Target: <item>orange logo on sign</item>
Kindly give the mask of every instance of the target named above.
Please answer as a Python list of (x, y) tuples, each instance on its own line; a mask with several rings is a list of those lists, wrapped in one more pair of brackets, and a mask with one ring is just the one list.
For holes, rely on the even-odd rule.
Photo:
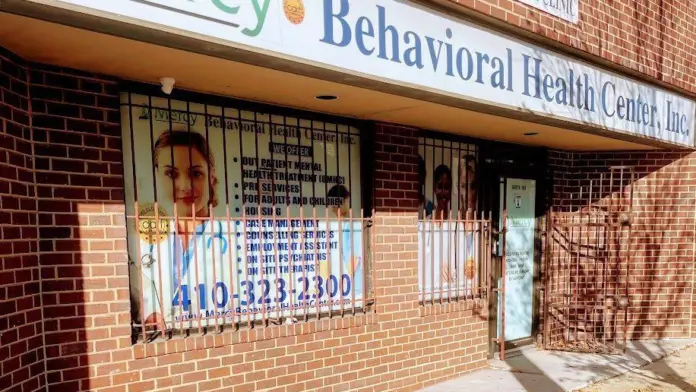
[(170, 225), (167, 216), (167, 211), (161, 206), (154, 203), (142, 203), (139, 208), (138, 215), (140, 219), (138, 223), (138, 228), (139, 234), (142, 240), (151, 245), (154, 245), (161, 242), (166, 239), (170, 232)]
[(296, 24), (300, 24), (304, 20), (305, 14), (305, 8), (302, 0), (283, 0), (283, 9), (286, 17), (291, 23)]

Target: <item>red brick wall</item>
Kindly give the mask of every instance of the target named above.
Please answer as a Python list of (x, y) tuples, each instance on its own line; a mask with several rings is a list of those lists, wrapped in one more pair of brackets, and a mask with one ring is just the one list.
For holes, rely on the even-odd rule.
[(22, 61), (3, 51), (0, 54), (0, 268), (0, 391), (35, 391), (45, 387), (42, 332), (43, 333), (37, 249), (37, 221), (31, 138), (29, 96), (27, 82), (27, 72)]
[(553, 197), (551, 203), (552, 208), (561, 208), (570, 206), (572, 198), (578, 187), (578, 179), (575, 172), (573, 163), (575, 153), (568, 151), (562, 151), (554, 150), (549, 152), (548, 162), (549, 170), (553, 173), (552, 178)]
[(117, 84), (98, 76), (55, 68), (31, 66), (34, 141), (40, 233), (40, 258), (43, 298), (47, 379), (50, 390), (74, 391), (92, 389), (105, 384), (95, 371), (97, 365), (117, 361), (125, 355), (119, 348), (129, 350), (131, 345), (129, 321), (129, 297), (124, 222), (122, 160), (120, 145), (120, 117)]
[[(9, 126), (17, 112), (25, 125), (29, 122), (22, 109), (2, 118), (5, 135), (0, 146), (11, 166), (0, 160), (4, 177), (16, 167), (18, 177), (2, 195), (2, 215), (6, 216), (8, 200), (19, 199), (22, 214), (11, 214), (12, 227), (3, 222), (2, 295), (2, 306), (17, 306), (3, 327), (2, 347), (3, 375), (19, 354), (21, 370), (11, 375), (29, 386), (23, 390), (38, 389), (45, 373), (51, 391), (143, 391), (249, 391), (267, 388), (274, 391), (335, 390), (377, 391), (414, 389), (481, 367), (485, 363), (488, 347), (487, 304), (472, 301), (424, 308), (418, 304), (417, 265), (417, 131), (384, 125), (375, 130), (375, 191), (376, 225), (375, 264), (377, 304), (375, 314), (203, 336), (178, 337), (165, 342), (133, 344), (131, 339), (124, 209), (123, 174), (119, 119), (118, 84), (106, 77), (33, 64), (30, 70), (33, 131), (28, 133)], [(688, 274), (680, 263), (693, 262), (693, 253), (682, 254), (685, 242), (694, 242), (683, 221), (662, 222), (683, 207), (693, 214), (693, 199), (681, 200), (691, 190), (675, 169), (691, 167), (691, 158), (667, 167), (677, 156), (659, 152), (624, 155), (557, 153), (559, 164), (568, 170), (556, 179), (561, 203), (581, 183), (617, 160), (638, 159), (647, 185), (656, 177), (661, 197), (641, 196), (646, 200), (660, 199), (662, 204), (646, 206), (636, 232), (636, 242), (668, 227), (669, 245), (658, 256), (643, 255), (643, 276), (646, 280), (652, 270), (670, 268), (675, 272), (672, 281), (657, 280), (643, 298), (665, 293), (668, 297), (639, 307), (644, 317), (636, 319), (636, 336), (684, 336), (688, 319), (678, 296), (694, 288), (683, 280)], [(26, 343), (9, 343), (4, 336), (16, 332)], [(22, 265), (7, 276), (7, 263), (15, 263), (19, 254)], [(37, 205), (33, 204), (33, 171), (36, 175)], [(44, 373), (42, 333), (45, 329), (46, 368)], [(39, 237), (32, 217), (38, 209)], [(6, 285), (6, 277), (24, 281)], [(19, 228), (23, 241), (13, 240)], [(40, 269), (37, 269), (37, 238)]]
[(597, 180), (601, 171), (606, 173), (609, 166), (626, 165), (635, 167), (638, 180), (633, 186), (635, 219), (632, 229), (630, 250), (631, 258), (630, 272), (631, 282), (629, 288), (631, 296), (628, 333), (630, 338), (688, 337), (690, 333), (691, 302), (694, 285), (693, 279), (696, 208), (696, 155), (677, 151), (657, 151), (653, 152), (633, 152), (606, 154), (583, 153), (574, 155), (574, 167), (577, 171), (579, 185), (587, 187), (591, 179)]
[[(405, 193), (388, 197), (403, 199), (392, 207), (383, 196), (377, 198), (376, 268), (377, 314), (235, 332), (175, 339), (143, 345), (131, 342), (120, 135), (117, 85), (105, 77), (43, 66), (31, 66), (34, 137), (40, 232), (40, 259), (45, 319), (46, 375), (51, 391), (151, 391), (248, 391), (264, 389), (283, 391), (316, 390), (355, 390), (366, 391), (409, 390), (483, 366), (488, 351), (485, 307), (475, 302), (463, 302), (455, 306), (430, 308), (427, 313), (417, 304), (415, 186), (417, 175), (390, 177)], [(377, 130), (376, 143), (383, 155), (376, 158), (384, 179), (391, 161), (402, 163), (404, 172), (415, 173), (416, 140), (412, 130), (384, 127)], [(383, 182), (382, 189), (391, 189), (393, 183)]]
[[(630, 266), (630, 304), (627, 331), (629, 339), (672, 338), (693, 336), (696, 332), (693, 328), (694, 254), (696, 207), (696, 155), (690, 152), (661, 150), (648, 152), (609, 152), (605, 153), (579, 152), (553, 152), (551, 162), (556, 168), (554, 178), (555, 195), (554, 208), (560, 211), (587, 211), (588, 193), (591, 180), (595, 194), (598, 190), (600, 177), (604, 173), (604, 188), (601, 197), (596, 194), (592, 201), (592, 207), (608, 207), (613, 192), (615, 198), (621, 193), (628, 198), (631, 188), (634, 194), (633, 209), (634, 215), (630, 244), (625, 229), (622, 236), (622, 261), (618, 264), (610, 263), (609, 282), (616, 278), (618, 270), (621, 274), (621, 279), (625, 279), (626, 267)], [(635, 168), (636, 182), (631, 186), (617, 187), (609, 191), (609, 166), (629, 165)], [(580, 280), (575, 279), (576, 286), (591, 292), (596, 289), (597, 278), (593, 259), (587, 259), (580, 266)], [(580, 241), (579, 229), (565, 231), (565, 236), (584, 249), (582, 255), (590, 254), (588, 246), (596, 241), (587, 239), (587, 228), (583, 245)], [(557, 262), (561, 258), (568, 262), (568, 252), (559, 252), (551, 262)], [(620, 319), (618, 325), (620, 331), (624, 324)]]
[(692, 72), (696, 50), (696, 10), (690, 0), (665, 1), (661, 0), (579, 0), (579, 24), (573, 24), (515, 0), (437, 0), (456, 4), (475, 14), (487, 16), (541, 36), (563, 45), (569, 46), (661, 81), (691, 92), (696, 92), (696, 75)]
[(379, 126), (376, 131), (375, 154), (376, 163), (375, 172), (375, 208), (381, 211), (400, 211), (417, 213), (419, 192), (418, 185), (418, 131), (411, 128), (391, 126)]

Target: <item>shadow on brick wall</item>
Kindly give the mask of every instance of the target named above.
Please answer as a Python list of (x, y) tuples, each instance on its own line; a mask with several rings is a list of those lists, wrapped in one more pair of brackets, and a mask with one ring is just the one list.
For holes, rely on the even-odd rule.
[(35, 162), (39, 234), (39, 256), (45, 333), (46, 377), (50, 390), (61, 391), (90, 390), (113, 384), (113, 372), (125, 370), (125, 364), (108, 365), (130, 354), (124, 350), (130, 345), (127, 261), (124, 255), (125, 243), (122, 166), (120, 142), (118, 87), (114, 82), (94, 75), (45, 66), (31, 65), (30, 74), (34, 158)]
[[(555, 241), (561, 243), (550, 260), (564, 270), (545, 265), (545, 270), (553, 272), (552, 284), (569, 285), (575, 295), (593, 298), (604, 294), (602, 285), (608, 286), (610, 295), (618, 285), (620, 294), (629, 293), (629, 302), (627, 324), (623, 318), (623, 314), (614, 312), (604, 321), (597, 321), (590, 312), (566, 310), (557, 321), (550, 320), (552, 326), (563, 323), (564, 327), (551, 328), (552, 341), (565, 339), (554, 335), (562, 333), (572, 339), (581, 339), (583, 334), (601, 332), (589, 340), (600, 338), (603, 332), (621, 344), (625, 334), (629, 340), (680, 338), (690, 338), (691, 296), (693, 290), (694, 194), (696, 180), (692, 179), (694, 160), (691, 151), (654, 151), (573, 153), (566, 157), (565, 165), (556, 167), (554, 210), (573, 214), (574, 218), (584, 217), (590, 211), (606, 213), (621, 202), (625, 207), (633, 193), (632, 209), (634, 216), (629, 237), (624, 227), (622, 236), (617, 235), (617, 229), (608, 234), (585, 226), (584, 233), (578, 228), (552, 228)], [(589, 371), (601, 376), (610, 376), (612, 372), (598, 369), (592, 363), (567, 357), (564, 367), (579, 371)], [(610, 188), (610, 167), (631, 166), (636, 173), (635, 181), (625, 178)], [(638, 341), (632, 344), (634, 350), (645, 356), (657, 358), (665, 353)], [(682, 390), (696, 391), (687, 381), (677, 377), (668, 381)], [(608, 249), (618, 251), (604, 265), (596, 263)], [(544, 374), (532, 363), (516, 357), (515, 361)], [(522, 384), (529, 383), (526, 377), (518, 377)], [(592, 198), (588, 196), (591, 185), (594, 190)], [(607, 241), (613, 242), (614, 248), (607, 247)], [(529, 390), (534, 390), (534, 385), (524, 385)], [(615, 357), (616, 364), (623, 360), (619, 357)], [(574, 344), (561, 343), (573, 348)], [(551, 382), (551, 374), (546, 381)]]

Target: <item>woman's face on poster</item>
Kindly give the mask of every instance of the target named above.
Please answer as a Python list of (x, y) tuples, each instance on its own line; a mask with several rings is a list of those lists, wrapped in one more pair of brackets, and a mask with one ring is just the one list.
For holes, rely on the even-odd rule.
[(334, 206), (331, 210), (335, 217), (338, 217), (340, 211), (340, 217), (343, 218), (348, 218), (350, 215), (350, 196), (346, 196), (348, 197), (345, 197), (340, 200), (340, 204)]
[(176, 205), (178, 216), (192, 217), (195, 210), (196, 216), (207, 216), (207, 205), (210, 197), (209, 184), (210, 178), (208, 164), (204, 156), (197, 149), (184, 146), (175, 146), (159, 150), (157, 173), (158, 195), (162, 200), (168, 200)]
[(476, 210), (477, 202), (477, 193), (475, 177), (475, 171), (472, 167), (467, 167), (466, 171), (462, 171), (460, 179), (461, 188), (459, 193), (460, 197), (460, 204), (464, 213), (469, 210)]
[(442, 174), (436, 181), (435, 186), (435, 195), (439, 206), (447, 206), (451, 199), (452, 185), (450, 176), (446, 174)]

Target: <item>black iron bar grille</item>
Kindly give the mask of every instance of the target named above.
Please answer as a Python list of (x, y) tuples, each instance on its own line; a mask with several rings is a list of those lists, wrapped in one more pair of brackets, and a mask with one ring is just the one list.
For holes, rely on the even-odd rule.
[(274, 114), (248, 108), (225, 107), (129, 93), (122, 95), (123, 142), (133, 317), (133, 325), (144, 337), (182, 331), (262, 326), (295, 323), (321, 317), (341, 317), (369, 311), (374, 300), (372, 296), (371, 246), (374, 236), (371, 212), (362, 211), (361, 188), (360, 129), (333, 119), (306, 118), (302, 115)]

